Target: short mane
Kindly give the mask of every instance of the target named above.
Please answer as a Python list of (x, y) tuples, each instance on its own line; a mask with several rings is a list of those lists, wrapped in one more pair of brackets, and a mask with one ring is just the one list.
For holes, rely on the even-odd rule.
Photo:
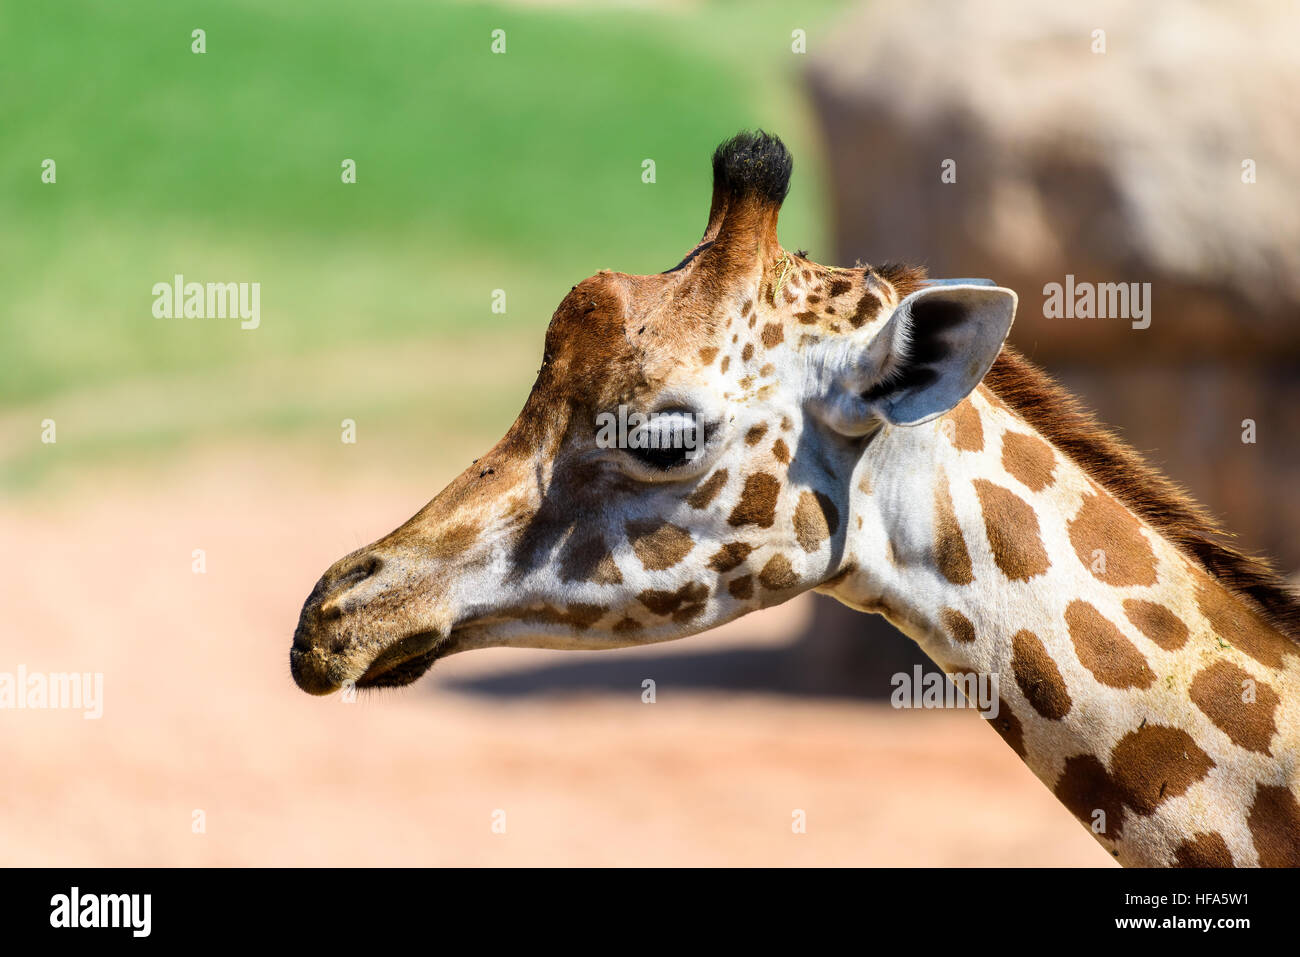
[(993, 393), (1107, 490), (1235, 594), (1249, 601), (1262, 612), (1268, 622), (1294, 640), (1300, 641), (1300, 600), (1266, 560), (1237, 550), (1220, 541), (1228, 534), (1187, 492), (1144, 461), (1142, 457), (1097, 421), (1071, 393), (1009, 346), (1005, 346), (984, 380)]

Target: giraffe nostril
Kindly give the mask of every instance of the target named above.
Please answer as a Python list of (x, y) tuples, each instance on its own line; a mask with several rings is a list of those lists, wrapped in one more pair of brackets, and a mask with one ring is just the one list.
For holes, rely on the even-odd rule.
[(341, 572), (334, 581), (334, 591), (336, 595), (346, 590), (350, 587), (373, 576), (383, 567), (382, 559), (374, 555), (366, 555), (358, 558), (352, 565)]

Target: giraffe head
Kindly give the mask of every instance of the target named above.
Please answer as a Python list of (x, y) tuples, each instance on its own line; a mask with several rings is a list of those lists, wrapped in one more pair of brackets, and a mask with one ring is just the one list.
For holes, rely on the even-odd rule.
[(949, 411), (979, 383), (1001, 348), (1014, 314), (1015, 294), (985, 285), (928, 285), (918, 269), (826, 268), (779, 247), (776, 224), (793, 163), (779, 139), (743, 133), (718, 148), (713, 157), (714, 188), (705, 235), (676, 268), (649, 277), (604, 271), (576, 285), (560, 305), (547, 331), (541, 370), (522, 411), (503, 439), (400, 528), (331, 565), (305, 602), (291, 649), (292, 674), (306, 692), (327, 693), (350, 681), (362, 687), (407, 685), (446, 654), (492, 645), (601, 650), (693, 635), (886, 558), (850, 548), (849, 484), (872, 478), (854, 473), (863, 448), (880, 430), (919, 424)]

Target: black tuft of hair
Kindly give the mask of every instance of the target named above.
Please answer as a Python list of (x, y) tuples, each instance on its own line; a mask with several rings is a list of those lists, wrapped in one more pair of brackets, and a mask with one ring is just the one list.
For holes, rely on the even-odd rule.
[(712, 160), (715, 190), (721, 187), (735, 197), (755, 196), (778, 205), (782, 203), (788, 192), (793, 162), (791, 155), (779, 138), (759, 130), (753, 132), (743, 131), (717, 147)]

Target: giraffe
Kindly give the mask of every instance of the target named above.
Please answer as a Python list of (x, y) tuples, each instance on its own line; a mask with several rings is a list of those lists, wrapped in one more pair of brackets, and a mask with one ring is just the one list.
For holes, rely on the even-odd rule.
[[(1300, 604), (1264, 562), (1229, 548), (1207, 513), (1103, 428), (1068, 394), (1006, 344), (1018, 298), (1011, 290), (976, 281), (937, 282), (905, 266), (828, 268), (779, 246), (776, 226), (793, 164), (779, 138), (742, 132), (714, 152), (712, 199), (704, 236), (677, 266), (650, 277), (603, 271), (573, 287), (550, 321), (540, 370), (522, 411), (503, 439), (401, 527), (330, 566), (304, 604), (289, 656), (294, 680), (307, 693), (407, 685), (446, 655), (492, 646), (603, 650), (682, 638), (812, 589), (892, 621), (947, 672), (998, 676), (997, 733), (1120, 864), (1154, 866), (1300, 866)], [(648, 413), (623, 442), (601, 443), (597, 423), (618, 409)]]

